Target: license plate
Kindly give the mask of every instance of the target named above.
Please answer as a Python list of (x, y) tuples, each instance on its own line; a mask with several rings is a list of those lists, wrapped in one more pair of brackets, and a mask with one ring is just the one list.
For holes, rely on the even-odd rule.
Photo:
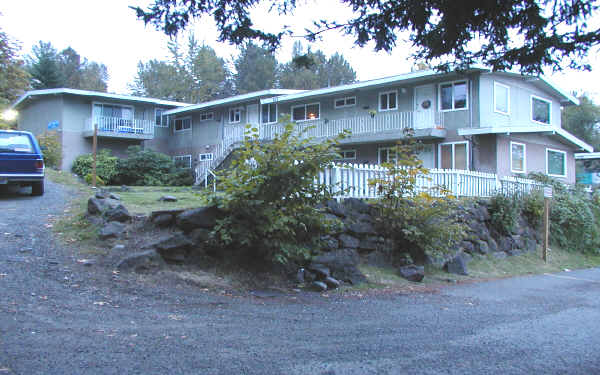
[(8, 183), (8, 179), (6, 178), (1, 178), (0, 176), (0, 185), (6, 184)]

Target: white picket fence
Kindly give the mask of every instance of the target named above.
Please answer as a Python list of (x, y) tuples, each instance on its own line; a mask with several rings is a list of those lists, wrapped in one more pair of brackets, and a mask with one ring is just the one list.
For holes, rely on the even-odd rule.
[[(416, 186), (418, 191), (430, 191), (433, 195), (440, 194), (434, 188), (442, 188), (457, 197), (489, 197), (499, 192), (511, 195), (528, 193), (534, 190), (542, 189), (544, 185), (538, 182), (524, 178), (506, 177), (500, 178), (495, 174), (462, 170), (436, 169), (430, 169), (429, 174), (417, 176)], [(336, 198), (357, 198), (366, 199), (379, 197), (377, 187), (372, 185), (370, 181), (376, 178), (390, 178), (386, 169), (378, 165), (360, 164), (335, 164), (321, 172), (315, 182), (327, 185)]]

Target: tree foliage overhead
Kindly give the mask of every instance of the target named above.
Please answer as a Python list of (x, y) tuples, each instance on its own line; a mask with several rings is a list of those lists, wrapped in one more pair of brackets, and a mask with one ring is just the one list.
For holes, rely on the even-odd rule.
[[(357, 45), (364, 46), (368, 43), (373, 43), (376, 51), (390, 51), (397, 45), (400, 35), (406, 35), (413, 45), (415, 58), (427, 61), (442, 61), (439, 68), (447, 68), (452, 64), (464, 67), (476, 63), (481, 63), (490, 66), (495, 70), (505, 70), (515, 66), (525, 73), (540, 73), (545, 65), (559, 70), (566, 66), (589, 69), (589, 65), (581, 60), (590, 49), (600, 44), (600, 29), (588, 22), (600, 7), (597, 0), (472, 0), (457, 2), (453, 0), (439, 0), (425, 1), (403, 0), (378, 1), (372, 0), (339, 0), (342, 7), (353, 9), (352, 16), (343, 22), (315, 17), (314, 28), (305, 34), (308, 40), (319, 38), (323, 32), (335, 29), (353, 37)], [(186, 28), (192, 21), (206, 15), (213, 17), (220, 35), (219, 41), (240, 44), (248, 40), (262, 41), (274, 49), (280, 45), (283, 35), (293, 33), (290, 27), (275, 33), (266, 31), (255, 24), (250, 13), (262, 0), (156, 0), (146, 10), (139, 7), (134, 8), (138, 18), (155, 26), (171, 36)], [(273, 0), (269, 2), (271, 13), (292, 14), (298, 4), (296, 0)]]
[(243, 44), (240, 50), (240, 54), (234, 62), (236, 72), (234, 76), (236, 91), (241, 94), (256, 91), (274, 88), (276, 86), (278, 74), (278, 63), (276, 58), (272, 52), (251, 42)]
[(27, 63), (26, 68), (31, 77), (31, 87), (35, 89), (40, 89), (57, 88), (62, 87), (105, 92), (107, 91), (108, 71), (107, 67), (103, 64), (88, 60), (80, 56), (73, 48), (69, 47), (59, 53), (50, 42), (45, 42), (41, 41), (32, 48), (32, 52), (27, 58)]
[(20, 50), (19, 44), (0, 29), (0, 129), (13, 127), (17, 126), (14, 120), (5, 120), (2, 115), (11, 102), (12, 102), (25, 92), (29, 84), (29, 77), (24, 68), (24, 62), (19, 58), (18, 54)]
[(600, 106), (594, 104), (592, 100), (583, 94), (579, 99), (580, 104), (576, 106), (568, 106), (563, 109), (562, 114), (562, 127), (587, 143), (593, 146), (596, 150), (600, 149), (600, 133), (598, 127), (600, 124)]

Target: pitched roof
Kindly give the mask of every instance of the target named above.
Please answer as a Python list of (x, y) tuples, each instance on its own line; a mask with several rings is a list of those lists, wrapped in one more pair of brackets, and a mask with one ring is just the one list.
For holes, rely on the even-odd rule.
[(106, 98), (111, 99), (124, 100), (137, 102), (179, 107), (184, 106), (188, 106), (191, 104), (164, 100), (159, 99), (117, 94), (107, 93), (95, 91), (83, 90), (67, 88), (55, 88), (53, 89), (33, 90), (27, 92), (19, 98), (16, 102), (12, 104), (11, 108), (14, 109), (16, 108), (27, 99), (31, 97), (47, 95), (66, 94), (81, 96)]

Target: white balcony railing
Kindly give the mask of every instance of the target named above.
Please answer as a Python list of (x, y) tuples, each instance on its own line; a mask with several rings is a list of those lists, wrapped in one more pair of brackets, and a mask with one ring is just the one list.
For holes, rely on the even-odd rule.
[(154, 122), (150, 120), (128, 119), (114, 117), (99, 116), (95, 117), (89, 118), (86, 121), (86, 131), (94, 131), (94, 124), (96, 124), (98, 128), (98, 132), (104, 132), (127, 135), (154, 135)]

